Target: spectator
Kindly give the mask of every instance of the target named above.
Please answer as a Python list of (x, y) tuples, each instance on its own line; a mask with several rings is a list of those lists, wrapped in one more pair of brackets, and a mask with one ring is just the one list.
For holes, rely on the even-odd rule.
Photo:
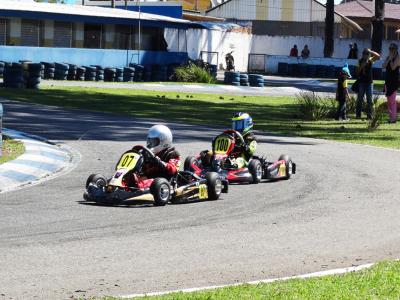
[(380, 59), (380, 55), (372, 50), (366, 48), (363, 50), (362, 57), (359, 61), (356, 73), (358, 80), (359, 89), (358, 91), (356, 111), (356, 118), (359, 119), (361, 118), (362, 108), (365, 95), (367, 99), (367, 118), (371, 120), (372, 108), (373, 81), (372, 65), (375, 61)]
[(346, 115), (346, 101), (349, 97), (348, 86), (348, 79), (352, 77), (351, 76), (347, 63), (341, 70), (339, 74), (337, 85), (336, 95), (336, 99), (338, 102), (338, 109), (337, 113), (336, 120), (341, 120), (345, 121), (349, 120)]
[(349, 50), (348, 59), (358, 59), (358, 48), (357, 43), (353, 43), (355, 44), (349, 44), (349, 48), (350, 48)]
[(293, 57), (298, 57), (298, 52), (297, 45), (294, 45), (292, 49), (290, 51), (290, 56)]
[(385, 88), (385, 94), (387, 98), (388, 106), (388, 110), (390, 119), (389, 122), (392, 123), (396, 123), (397, 119), (397, 105), (396, 100), (398, 85), (399, 72), (400, 62), (400, 58), (398, 52), (398, 47), (396, 44), (392, 43), (389, 48), (389, 56), (387, 57), (382, 65), (382, 69), (386, 69)]
[(305, 45), (302, 51), (301, 52), (301, 57), (305, 59), (305, 58), (309, 58), (310, 54), (310, 49), (309, 51), (308, 45)]

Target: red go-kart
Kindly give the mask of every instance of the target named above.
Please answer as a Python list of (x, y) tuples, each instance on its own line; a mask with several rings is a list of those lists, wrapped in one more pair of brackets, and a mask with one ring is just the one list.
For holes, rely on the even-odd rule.
[(241, 157), (242, 151), (246, 144), (241, 134), (234, 130), (225, 130), (222, 134), (218, 135), (212, 142), (212, 151), (203, 151), (196, 157), (191, 156), (187, 157), (184, 163), (184, 170), (192, 172), (200, 177), (204, 177), (209, 172), (217, 172), (221, 177), (226, 179), (230, 183), (252, 183), (257, 184), (263, 179), (275, 180), (282, 179), (289, 179), (292, 175), (296, 173), (296, 165), (288, 155), (281, 155), (277, 161), (273, 162), (269, 162), (263, 157), (254, 156), (246, 163), (245, 167), (238, 168), (236, 160)]

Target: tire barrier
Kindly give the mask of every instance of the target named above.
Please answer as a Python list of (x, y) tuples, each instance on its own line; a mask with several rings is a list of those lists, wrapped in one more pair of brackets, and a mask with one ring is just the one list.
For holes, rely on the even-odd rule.
[(115, 80), (117, 82), (123, 82), (123, 75), (124, 69), (122, 68), (116, 68), (116, 73), (115, 77), (116, 75)]
[(67, 78), (67, 80), (76, 80), (77, 74), (77, 70), (78, 66), (73, 64), (69, 64), (69, 68)]
[(249, 86), (249, 79), (247, 74), (240, 74), (240, 85), (243, 86)]
[(40, 63), (29, 63), (27, 66), (28, 74), (26, 82), (26, 87), (32, 89), (38, 89), (41, 81), (41, 75), (44, 68), (44, 66)]
[(143, 79), (144, 81), (149, 82), (152, 80), (152, 70), (151, 66), (147, 65), (145, 67), (144, 65)]
[(135, 68), (133, 67), (125, 67), (123, 70), (123, 81), (126, 82), (132, 82), (134, 81), (135, 73)]
[(3, 76), (5, 65), (7, 63), (4, 62), (0, 62), (0, 77), (4, 77)]
[(143, 65), (135, 64), (131, 64), (130, 66), (134, 68), (135, 68), (134, 79), (135, 82), (142, 82), (144, 79), (144, 75), (145, 67)]
[(235, 86), (240, 86), (240, 72), (228, 71), (227, 70), (224, 74), (224, 83), (227, 84)]
[(249, 82), (250, 86), (255, 87), (263, 87), (265, 86), (264, 79), (263, 75), (257, 74), (250, 74), (248, 75), (249, 79)]
[(298, 73), (299, 77), (307, 77), (307, 64), (301, 63), (299, 64), (298, 65)]
[(4, 70), (3, 79), (3, 83), (4, 87), (13, 88), (24, 88), (24, 73), (23, 64), (13, 63), (11, 64), (6, 64)]
[(319, 78), (325, 78), (326, 76), (326, 74), (327, 66), (323, 65), (317, 65), (316, 68), (316, 77)]
[(97, 65), (93, 67), (97, 68), (96, 69), (96, 78), (95, 76), (96, 81), (104, 81), (104, 68), (101, 66)]
[(76, 72), (76, 80), (80, 81), (84, 81), (85, 80), (85, 76), (86, 68), (82, 67), (77, 67)]
[(54, 79), (57, 80), (66, 80), (68, 75), (69, 68), (69, 64), (55, 63), (55, 68)]
[(152, 81), (167, 81), (168, 79), (167, 71), (168, 69), (166, 65), (153, 65), (151, 71), (152, 69)]
[(84, 66), (85, 70), (85, 81), (95, 81), (96, 79), (97, 72), (97, 68), (92, 66)]
[(335, 66), (333, 65), (331, 65), (327, 67), (326, 73), (326, 77), (329, 78), (333, 78), (337, 77), (335, 75)]
[(316, 76), (316, 65), (307, 65), (307, 77), (311, 78), (315, 78)]
[(54, 79), (55, 73), (55, 65), (54, 63), (42, 62), (42, 65), (44, 65), (44, 79)]
[(289, 74), (288, 69), (288, 65), (289, 64), (285, 63), (280, 62), (279, 64), (278, 62), (278, 75), (281, 76), (288, 76)]
[(109, 82), (115, 82), (116, 76), (116, 69), (114, 68), (105, 68), (104, 71), (104, 81)]

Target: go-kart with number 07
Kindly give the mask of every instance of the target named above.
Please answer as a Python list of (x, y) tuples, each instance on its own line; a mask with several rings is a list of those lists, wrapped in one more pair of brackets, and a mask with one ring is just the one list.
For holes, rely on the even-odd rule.
[(214, 139), (212, 143), (212, 151), (207, 153), (212, 157), (205, 163), (204, 158), (201, 154), (196, 157), (191, 156), (187, 157), (184, 163), (184, 170), (192, 172), (201, 177), (205, 176), (210, 172), (216, 172), (231, 183), (252, 183), (257, 184), (263, 179), (275, 180), (284, 179), (289, 179), (292, 175), (296, 173), (296, 165), (288, 155), (281, 155), (278, 160), (271, 162), (263, 157), (254, 156), (247, 162), (245, 167), (238, 167), (235, 163), (235, 159), (241, 157), (242, 151), (237, 151), (246, 144), (243, 137), (238, 131), (230, 129), (225, 131)]
[(201, 200), (216, 200), (220, 197), (221, 193), (228, 191), (228, 182), (220, 177), (217, 173), (213, 172), (209, 173), (205, 177), (201, 177), (189, 171), (180, 171), (169, 179), (161, 177), (157, 178), (146, 178), (143, 172), (143, 165), (151, 159), (154, 155), (152, 151), (143, 146), (136, 146), (132, 149), (124, 153), (119, 160), (116, 166), (114, 175), (108, 179), (102, 175), (98, 174), (93, 174), (88, 177), (86, 184), (86, 190), (83, 197), (87, 201), (113, 205), (127, 204), (134, 201), (154, 201), (154, 205), (159, 206), (165, 206), (168, 202), (177, 203)]

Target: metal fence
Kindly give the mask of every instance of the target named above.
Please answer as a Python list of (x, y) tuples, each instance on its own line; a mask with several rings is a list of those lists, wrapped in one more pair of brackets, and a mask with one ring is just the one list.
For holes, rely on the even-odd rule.
[(265, 54), (259, 54), (251, 53), (249, 54), (248, 63), (248, 72), (251, 73), (266, 73), (266, 65), (267, 55)]

